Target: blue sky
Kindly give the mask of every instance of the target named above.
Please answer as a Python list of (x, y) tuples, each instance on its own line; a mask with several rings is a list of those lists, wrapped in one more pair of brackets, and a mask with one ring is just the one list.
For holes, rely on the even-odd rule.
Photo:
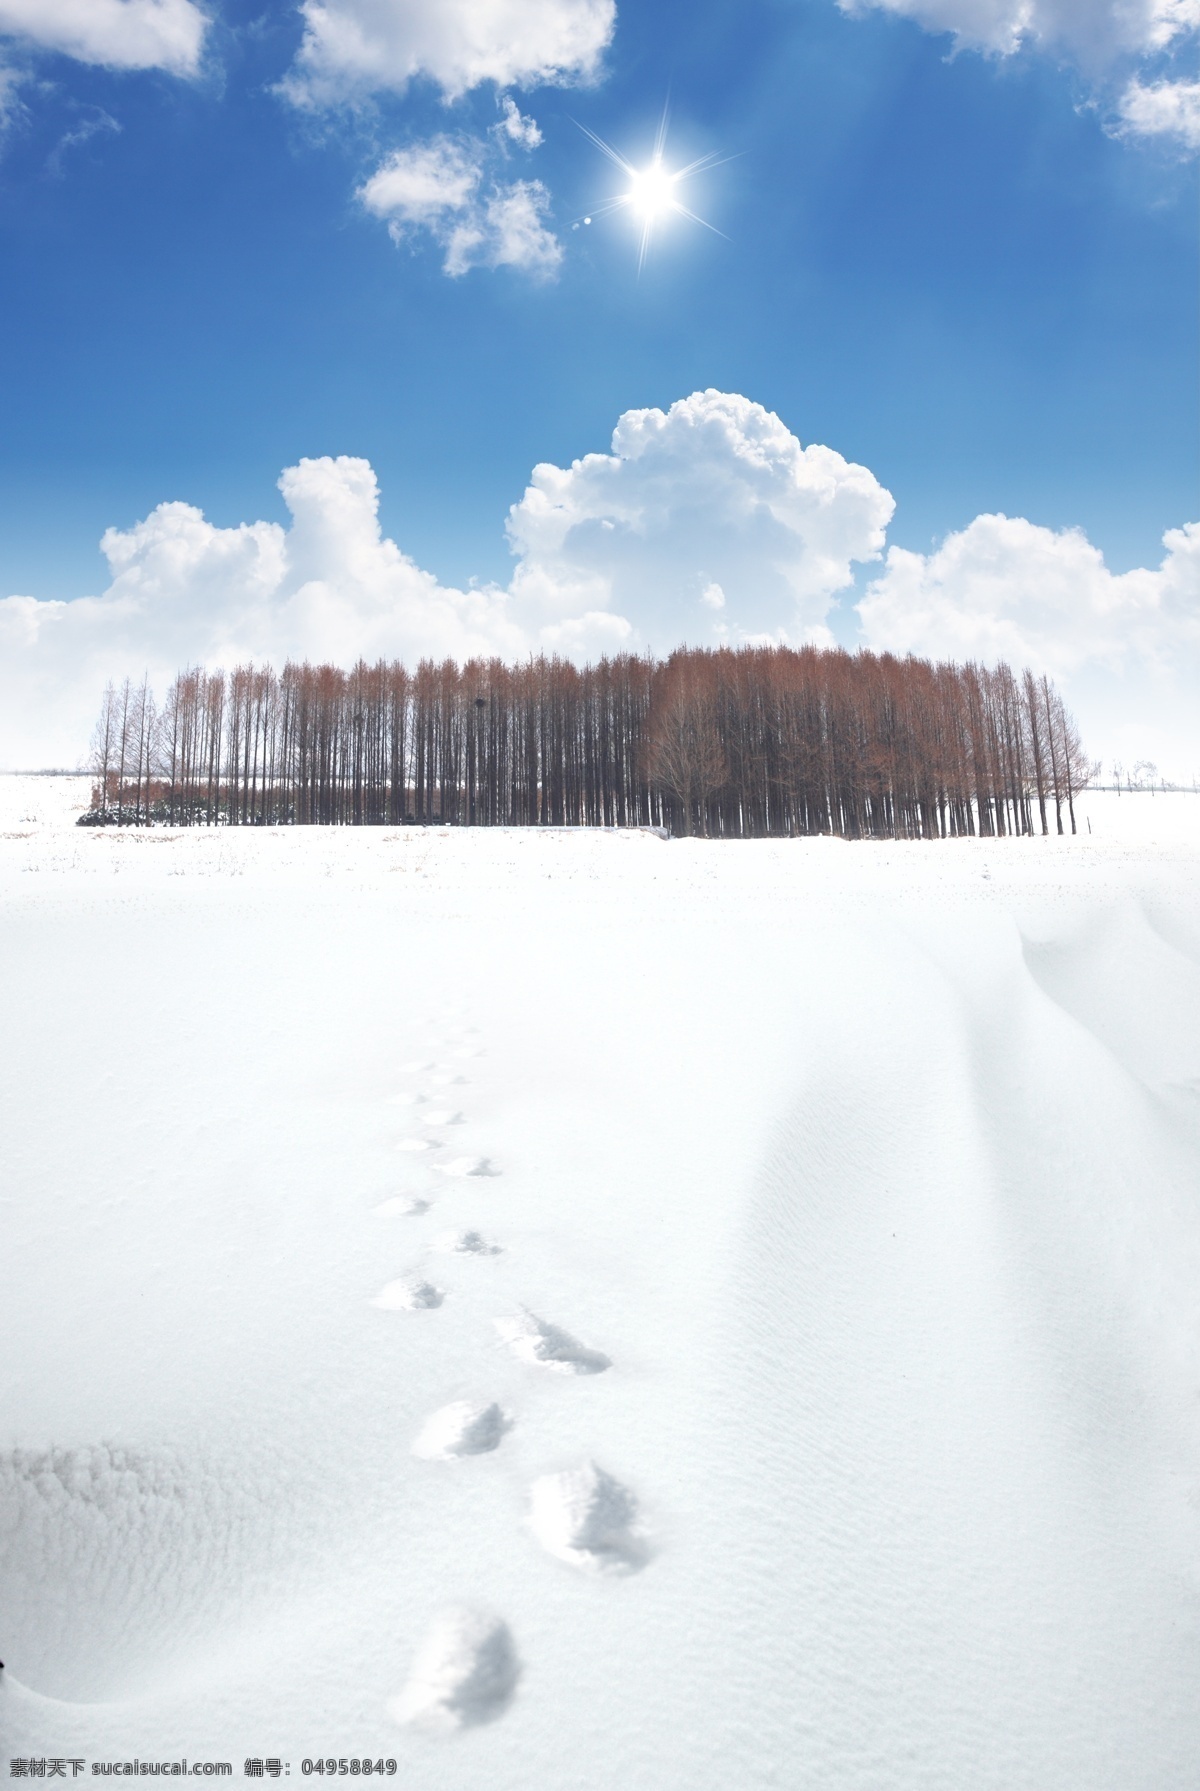
[[(1119, 41), (1099, 0), (1059, 0), (1023, 45), (1004, 55), (1004, 0), (943, 0), (847, 15), (830, 0), (620, 0), (608, 30), (602, 0), (511, 0), (507, 41), (483, 49), (497, 77), (475, 81), (454, 30), (471, 35), (474, 0), (328, 0), (343, 23), (400, 16), (418, 69), (407, 80), (385, 56), (349, 71), (311, 53), (315, 17), (277, 0), (210, 0), (201, 19), (188, 0), (98, 0), (113, 29), (98, 45), (54, 34), (55, 0), (0, 0), (0, 66), (9, 68), (8, 126), (2, 145), (0, 592), (47, 603), (103, 596), (112, 575), (97, 547), (105, 528), (128, 531), (167, 501), (197, 506), (215, 527), (290, 522), (276, 479), (303, 457), (358, 457), (375, 470), (383, 532), (443, 587), (508, 586), (515, 562), (503, 526), (537, 464), (607, 452), (618, 417), (711, 388), (776, 412), (788, 431), (866, 468), (896, 501), (885, 544), (924, 556), (997, 511), (1049, 531), (1082, 530), (1112, 575), (1160, 565), (1163, 534), (1198, 517), (1197, 171), (1200, 117), (1192, 14), (1148, 1), (1140, 38)], [(669, 167), (712, 152), (730, 159), (690, 180), (680, 194), (725, 235), (668, 217), (639, 273), (637, 226), (627, 211), (571, 227), (624, 181), (577, 126), (583, 124), (641, 163), (670, 95)], [(504, 250), (482, 213), (488, 196), (535, 184), (540, 249)], [(590, 32), (591, 51), (546, 80), (506, 46), (521, 28)], [(865, 551), (806, 621), (850, 642), (864, 636), (854, 603), (880, 569)], [(421, 213), (412, 196), (412, 158), (434, 144), (441, 172), (476, 168), (469, 202)], [(444, 271), (463, 220), (482, 237), (459, 271)], [(502, 129), (506, 115), (534, 122), (542, 141), (530, 148)], [(158, 48), (130, 50), (121, 33), (149, 19)], [(778, 617), (747, 618), (740, 633), (791, 633)], [(399, 155), (399, 188), (370, 187)], [(211, 650), (203, 626), (186, 658)]]

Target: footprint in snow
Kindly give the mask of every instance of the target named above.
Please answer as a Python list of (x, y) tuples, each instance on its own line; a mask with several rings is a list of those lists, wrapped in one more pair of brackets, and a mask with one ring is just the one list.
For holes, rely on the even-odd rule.
[(442, 1071), (429, 1077), (430, 1084), (435, 1087), (463, 1086), (467, 1085), (468, 1080), (465, 1076), (448, 1071)]
[(462, 1230), (443, 1234), (435, 1241), (432, 1248), (443, 1253), (461, 1253), (488, 1256), (501, 1254), (503, 1247), (484, 1238), (482, 1234), (476, 1230)]
[(464, 1117), (461, 1111), (447, 1108), (434, 1110), (420, 1116), (422, 1125), (439, 1127), (464, 1123)]
[(415, 1278), (400, 1278), (385, 1285), (371, 1302), (375, 1307), (384, 1310), (425, 1310), (440, 1307), (444, 1298), (444, 1290), (426, 1281)]
[(610, 1357), (586, 1346), (563, 1329), (539, 1318), (527, 1309), (523, 1309), (519, 1314), (494, 1320), (496, 1330), (518, 1358), (534, 1365), (540, 1365), (556, 1372), (570, 1374), (598, 1374), (611, 1367)]
[(398, 1143), (396, 1147), (398, 1151), (410, 1153), (422, 1153), (440, 1148), (438, 1141), (424, 1138), (406, 1138)]
[(418, 1196), (402, 1196), (387, 1198), (372, 1209), (375, 1215), (381, 1217), (418, 1216), (428, 1211), (431, 1204), (429, 1200)]
[(482, 1177), (487, 1178), (500, 1176), (501, 1171), (492, 1166), (490, 1159), (485, 1157), (461, 1156), (444, 1163), (431, 1166), (439, 1173), (453, 1177)]
[(542, 1546), (554, 1556), (584, 1571), (605, 1574), (632, 1573), (644, 1566), (648, 1552), (637, 1525), (637, 1500), (631, 1491), (590, 1460), (576, 1468), (537, 1479), (530, 1488), (530, 1527)]
[(497, 1448), (515, 1420), (496, 1403), (481, 1407), (464, 1400), (446, 1406), (430, 1416), (413, 1444), (413, 1454), (423, 1459), (444, 1460), (491, 1452)]
[(401, 1694), (387, 1706), (395, 1721), (449, 1734), (497, 1719), (505, 1711), (513, 1697), (520, 1674), (520, 1664), (510, 1629), (501, 1619), (483, 1611), (459, 1608), (444, 1613), (431, 1628), (416, 1658), (409, 1681)]

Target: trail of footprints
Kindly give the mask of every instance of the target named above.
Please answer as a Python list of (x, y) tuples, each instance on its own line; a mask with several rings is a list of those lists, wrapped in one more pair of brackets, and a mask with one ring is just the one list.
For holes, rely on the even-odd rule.
[[(496, 1719), (506, 1711), (522, 1671), (513, 1636), (503, 1619), (477, 1608), (450, 1608), (439, 1617), (424, 1640), (404, 1689), (387, 1707), (396, 1721), (447, 1734)], [(590, 1575), (637, 1572), (649, 1557), (634, 1494), (590, 1459), (571, 1469), (538, 1477), (529, 1488), (528, 1527), (549, 1554)], [(468, 1083), (457, 1064), (482, 1055), (476, 1029), (466, 1029), (449, 1042), (450, 1062), (409, 1062), (400, 1067), (411, 1083), (392, 1098), (415, 1129), (401, 1140), (397, 1150), (420, 1160), (429, 1173), (451, 1178), (487, 1178), (501, 1174), (487, 1157), (449, 1153), (452, 1128), (465, 1122), (457, 1091)], [(517, 1419), (497, 1402), (457, 1401), (429, 1415), (412, 1445), (414, 1455), (432, 1462), (449, 1462), (497, 1450)], [(600, 1374), (611, 1366), (610, 1358), (523, 1306), (493, 1320), (499, 1340), (529, 1368), (568, 1377)], [(386, 1283), (372, 1303), (385, 1311), (426, 1312), (442, 1307), (447, 1291), (417, 1272)], [(475, 1228), (442, 1232), (430, 1245), (434, 1253), (470, 1257), (496, 1256), (504, 1246)], [(430, 1212), (435, 1195), (405, 1193), (385, 1200), (373, 1209), (380, 1218), (418, 1217)]]

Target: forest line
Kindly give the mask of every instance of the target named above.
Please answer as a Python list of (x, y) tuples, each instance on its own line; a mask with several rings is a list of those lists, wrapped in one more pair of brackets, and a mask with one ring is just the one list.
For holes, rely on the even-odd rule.
[(807, 646), (680, 649), (664, 661), (624, 654), (583, 667), (545, 655), (514, 667), (497, 660), (357, 664), (350, 670), (308, 663), (179, 672), (160, 708), (147, 680), (107, 686), (92, 743), (93, 794), (84, 824), (361, 825), (384, 824), (662, 826), (679, 835), (746, 837), (833, 834), (849, 838), (922, 838), (1075, 830), (1074, 798), (1094, 774), (1056, 686), (1031, 672)]

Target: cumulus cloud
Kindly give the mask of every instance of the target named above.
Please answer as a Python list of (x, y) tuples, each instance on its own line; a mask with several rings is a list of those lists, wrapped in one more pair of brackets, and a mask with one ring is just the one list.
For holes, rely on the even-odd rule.
[[(859, 563), (879, 559), (894, 503), (870, 472), (821, 445), (804, 446), (777, 416), (740, 395), (704, 391), (663, 409), (630, 410), (619, 419), (609, 452), (589, 454), (565, 467), (541, 464), (507, 520), (516, 563), (508, 587), (446, 588), (380, 531), (376, 477), (367, 461), (347, 457), (303, 459), (279, 479), (291, 524), (258, 521), (221, 529), (186, 502), (163, 503), (134, 527), (108, 530), (101, 543), (111, 574), (104, 594), (63, 603), (16, 595), (0, 602), (0, 765), (73, 764), (85, 747), (104, 682), (146, 669), (160, 690), (181, 666), (301, 658), (349, 664), (357, 657), (520, 657), (540, 649), (582, 659), (625, 650), (822, 637), (831, 606)], [(1200, 523), (1168, 532), (1161, 565), (1115, 574), (1083, 533), (988, 514), (925, 555), (892, 546), (858, 607), (865, 642), (876, 649), (1029, 664), (1063, 681), (1093, 752), (1155, 758), (1165, 768), (1200, 769)]]
[[(609, 454), (589, 454), (566, 468), (539, 464), (523, 497), (510, 511), (507, 535), (520, 558), (511, 589), (521, 608), (551, 624), (585, 613), (634, 619), (639, 637), (665, 649), (684, 639), (701, 643), (723, 638), (819, 636), (835, 594), (851, 582), (853, 562), (878, 558), (894, 501), (868, 470), (817, 444), (805, 448), (775, 414), (743, 397), (709, 390), (660, 409), (629, 411), (618, 421)], [(718, 588), (729, 612), (714, 621), (714, 595)]]
[(301, 0), (304, 34), (294, 66), (283, 87), (295, 104), (312, 107), (338, 103), (374, 92), (403, 90), (415, 77), (427, 77), (451, 100), (487, 81), (506, 88), (595, 80), (615, 22), (615, 0)]
[(0, 36), (14, 39), (23, 48), (66, 55), (76, 60), (116, 69), (161, 69), (180, 76), (194, 75), (199, 69), (208, 22), (203, 10), (191, 0), (0, 0)]
[[(551, 197), (538, 180), (507, 181), (486, 178), (490, 147), (480, 139), (441, 136), (393, 152), (359, 190), (358, 196), (367, 211), (387, 222), (390, 234), (398, 244), (424, 231), (444, 249), (443, 271), (455, 278), (475, 267), (514, 267), (541, 279), (552, 277), (562, 261), (562, 247), (546, 223)], [(517, 115), (522, 126), (533, 124)]]
[(867, 644), (880, 650), (1032, 666), (1061, 680), (1078, 711), (1091, 749), (1111, 757), (1122, 751), (1153, 755), (1188, 776), (1200, 766), (1200, 737), (1195, 694), (1200, 687), (1200, 522), (1166, 532), (1162, 564), (1115, 575), (1099, 551), (1079, 529), (1055, 531), (1019, 518), (983, 514), (927, 555), (894, 547), (858, 607)]
[(350, 457), (304, 459), (284, 473), (279, 483), (293, 520), (289, 528), (263, 521), (227, 528), (215, 527), (190, 503), (166, 502), (129, 530), (108, 529), (101, 543), (112, 577), (103, 596), (46, 602), (19, 595), (0, 602), (0, 764), (73, 763), (85, 746), (92, 713), (105, 680), (148, 669), (160, 688), (185, 663), (223, 664), (290, 657), (346, 661), (358, 655), (468, 657), (480, 651), (519, 654), (525, 638), (508, 620), (505, 596), (493, 590), (463, 592), (443, 587), (380, 532), (376, 478), (368, 462)]
[[(440, 657), (495, 653), (509, 659), (542, 649), (581, 658), (651, 645), (747, 638), (764, 630), (797, 638), (820, 628), (834, 593), (849, 581), (852, 561), (878, 556), (893, 502), (868, 471), (819, 446), (803, 447), (776, 415), (742, 397), (709, 391), (662, 410), (629, 411), (618, 421), (610, 453), (590, 455), (566, 468), (541, 464), (509, 517), (509, 539), (518, 561), (508, 589), (448, 590), (380, 533), (376, 477), (366, 461), (348, 458), (302, 460), (279, 480), (292, 520), (288, 528), (264, 520), (220, 529), (187, 502), (164, 503), (130, 529), (109, 529), (101, 543), (112, 576), (104, 595), (57, 603), (16, 595), (0, 604), (0, 763), (72, 762), (84, 746), (103, 682), (148, 667), (160, 685), (188, 661), (221, 664), (293, 656), (349, 662), (358, 656)], [(437, 181), (412, 181), (411, 206), (436, 199)]]
[(1085, 663), (1126, 661), (1131, 653), (1160, 663), (1174, 658), (1182, 645), (1200, 646), (1200, 523), (1169, 531), (1163, 538), (1167, 553), (1160, 567), (1113, 574), (1099, 551), (1077, 528), (1057, 531), (999, 514), (978, 516), (965, 530), (951, 534), (933, 554), (925, 555), (892, 546), (882, 574), (872, 582), (858, 608), (869, 644), (890, 651), (932, 653), (958, 658), (1006, 659), (1063, 674)]

